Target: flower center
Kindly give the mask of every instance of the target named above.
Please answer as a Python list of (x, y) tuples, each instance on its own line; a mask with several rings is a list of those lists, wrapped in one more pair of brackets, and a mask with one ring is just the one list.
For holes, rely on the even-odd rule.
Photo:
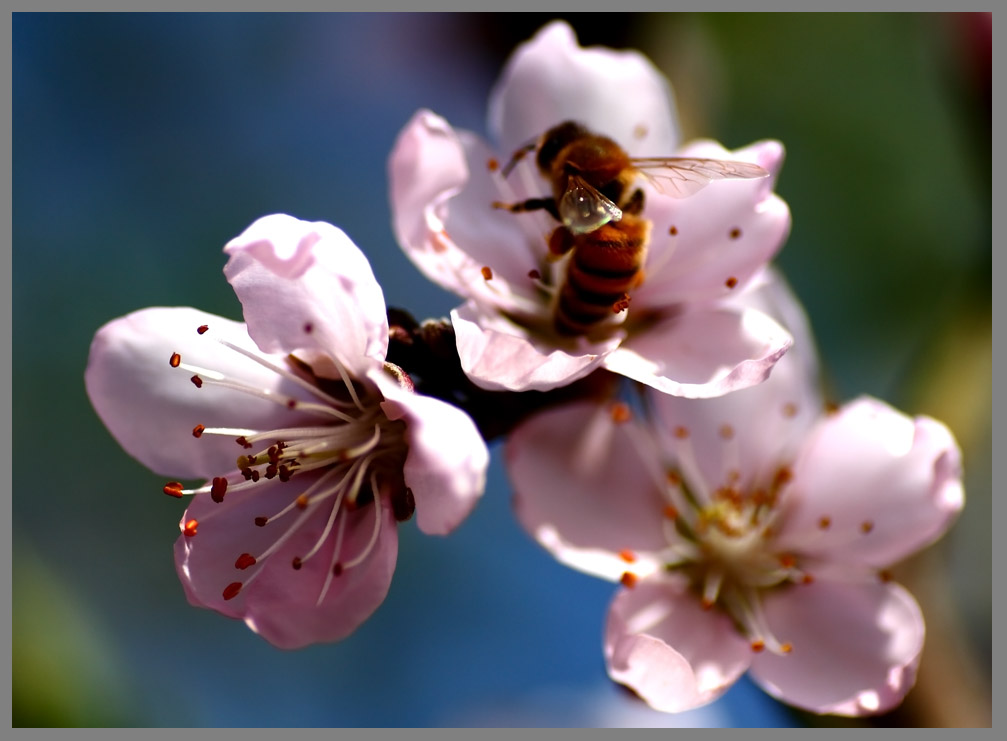
[[(249, 525), (274, 530), (264, 544), (235, 554), (234, 570), (247, 573), (241, 581), (232, 581), (221, 587), (224, 600), (233, 599), (263, 571), (265, 563), (308, 523), (325, 522), (311, 546), (291, 559), (290, 568), (299, 572), (308, 561), (327, 554), (326, 576), (316, 602), (321, 604), (334, 578), (366, 561), (378, 540), (385, 507), (391, 507), (397, 521), (408, 519), (414, 510), (413, 498), (401, 475), (406, 453), (405, 422), (388, 419), (380, 405), (383, 398), (369, 381), (355, 381), (335, 358), (327, 358), (337, 369), (340, 381), (318, 376), (309, 365), (292, 355), (287, 358), (288, 367), (218, 337), (218, 343), (280, 376), (303, 394), (286, 395), (247, 380), (185, 362), (177, 352), (170, 357), (170, 366), (192, 374), (191, 380), (196, 389), (224, 388), (276, 403), (278, 420), (287, 412), (297, 412), (295, 424), (264, 429), (195, 426), (191, 432), (196, 439), (214, 435), (232, 437), (240, 450), (235, 467), (198, 488), (186, 489), (178, 482), (168, 482), (162, 491), (173, 497), (208, 493), (212, 500), (221, 505), (226, 497), (268, 497), (272, 508), (257, 515)], [(370, 506), (373, 525), (367, 544), (357, 553), (343, 552), (346, 532), (351, 515)], [(183, 535), (195, 538), (198, 528), (218, 513), (183, 522)], [(281, 507), (277, 508), (276, 487), (282, 487)], [(196, 330), (202, 336), (209, 332), (205, 324)]]
[[(652, 473), (664, 497), (663, 524), (668, 545), (660, 554), (665, 572), (685, 576), (704, 609), (719, 609), (728, 615), (756, 652), (766, 649), (781, 655), (791, 652), (791, 645), (773, 635), (764, 617), (761, 601), (765, 590), (812, 582), (811, 575), (802, 570), (794, 554), (781, 551), (775, 542), (774, 529), (780, 517), (780, 497), (792, 477), (789, 467), (780, 465), (766, 475), (742, 485), (738, 469), (740, 453), (733, 429), (727, 424), (720, 428), (722, 472), (718, 483), (711, 485), (698, 463), (687, 427), (676, 427), (669, 438), (627, 424), (640, 450), (651, 449), (655, 454), (652, 460), (664, 461), (671, 452), (675, 465)], [(654, 442), (658, 439), (668, 440), (667, 447)], [(631, 586), (636, 580), (631, 578), (622, 582)]]

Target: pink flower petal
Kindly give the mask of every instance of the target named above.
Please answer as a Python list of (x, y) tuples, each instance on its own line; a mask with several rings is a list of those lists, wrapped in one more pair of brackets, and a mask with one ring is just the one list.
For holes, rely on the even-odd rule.
[[(427, 111), (419, 111), (399, 136), (389, 160), (393, 221), (397, 238), (407, 255), (428, 278), (456, 294), (477, 297), (480, 301), (514, 313), (531, 300), (535, 289), (527, 274), (538, 267), (543, 252), (544, 242), (533, 244), (526, 235), (520, 218), (490, 205), (505, 197), (495, 179), (502, 176), (488, 172), (487, 165), (493, 155), (478, 138), (467, 132), (455, 132), (445, 120)], [(487, 281), (482, 268), (489, 268), (492, 277)]]
[(404, 479), (414, 496), (418, 527), (426, 534), (445, 535), (454, 530), (471, 511), (483, 493), (489, 457), (487, 449), (474, 423), (466, 413), (442, 401), (406, 391), (379, 371), (370, 375), (379, 386), (386, 400), (382, 405), (389, 419), (405, 418), (409, 451), (404, 467)]
[(770, 317), (751, 309), (740, 311), (724, 307), (696, 310), (666, 319), (644, 332), (630, 336), (623, 345), (606, 356), (603, 362), (605, 368), (648, 385), (664, 393), (691, 398), (710, 398), (761, 383), (792, 342), (791, 336)]
[[(338, 520), (319, 550), (296, 570), (292, 566), (294, 557), (305, 558), (323, 535), (333, 503), (320, 502), (304, 513), (296, 509), (258, 528), (255, 517), (276, 515), (317, 476), (309, 475), (286, 482), (261, 482), (254, 490), (229, 492), (218, 505), (207, 495), (197, 495), (183, 517), (183, 524), (194, 518), (198, 524), (195, 536), (180, 536), (175, 545), (176, 567), (190, 603), (244, 620), (249, 627), (280, 648), (298, 648), (312, 643), (341, 640), (355, 630), (383, 601), (390, 585), (397, 554), (397, 533), (391, 507), (386, 500), (382, 507), (380, 535), (365, 561), (326, 581), (335, 562), (347, 563), (366, 549), (374, 530), (375, 505), (348, 513), (342, 510), (338, 518), (349, 517), (337, 560), (334, 556)], [(261, 555), (293, 526), (295, 532), (271, 555), (263, 559)], [(244, 553), (256, 557), (259, 562), (245, 570), (235, 565)], [(236, 596), (225, 600), (224, 592), (232, 583), (244, 584)], [(302, 523), (293, 525), (303, 515)]]
[[(654, 223), (645, 271), (646, 281), (633, 293), (633, 308), (661, 309), (678, 303), (730, 297), (739, 291), (782, 247), (790, 230), (791, 218), (787, 204), (771, 191), (773, 178), (714, 181), (697, 193), (686, 198), (674, 198), (660, 193), (660, 179), (647, 189), (646, 216)], [(693, 145), (685, 150), (684, 155), (744, 161), (762, 165), (775, 174), (782, 161), (782, 146), (776, 141), (765, 141), (741, 150), (730, 151), (712, 142)]]
[[(838, 562), (886, 567), (938, 539), (964, 506), (960, 451), (950, 431), (941, 423), (926, 417), (912, 419), (876, 399), (861, 398), (822, 421), (793, 467), (791, 510), (778, 536), (781, 548), (790, 548)], [(820, 526), (823, 516), (829, 520), (827, 529)]]
[(783, 701), (814, 712), (856, 716), (884, 712), (897, 705), (913, 685), (924, 637), (924, 625), (919, 607), (910, 594), (896, 584), (868, 583), (841, 583), (818, 581), (812, 584), (777, 591), (767, 595), (764, 604), (767, 623), (778, 639), (792, 644), (792, 652), (782, 656), (765, 652), (755, 656), (750, 674), (766, 691)]
[(627, 429), (614, 422), (609, 409), (590, 402), (562, 406), (536, 415), (517, 428), (509, 438), (506, 449), (508, 474), (514, 488), (514, 509), (521, 525), (562, 563), (603, 578), (617, 580), (627, 571), (654, 570), (654, 554), (668, 545), (662, 525), (666, 503), (654, 479), (665, 473), (648, 469), (650, 451), (637, 449), (638, 440), (628, 434)]
[(244, 233), (227, 244), (224, 251), (231, 255), (224, 272), (241, 302), (249, 333), (263, 351), (288, 353), (299, 350), (316, 350), (337, 359), (354, 375), (362, 376), (375, 360), (382, 361), (387, 350), (388, 329), (383, 295), (366, 258), (356, 245), (339, 229), (324, 222), (305, 222), (280, 213), (258, 219)]
[(661, 421), (660, 429), (665, 433), (665, 449), (672, 451), (686, 442), (673, 440), (673, 432), (683, 428), (688, 432), (688, 445), (698, 467), (698, 473), (710, 490), (730, 485), (746, 492), (768, 486), (781, 467), (790, 466), (822, 411), (823, 403), (817, 391), (817, 377), (807, 376), (802, 352), (795, 347), (790, 349), (773, 368), (769, 378), (759, 384), (710, 399), (690, 399), (655, 393), (649, 397)]
[(644, 580), (632, 589), (621, 589), (611, 605), (605, 632), (605, 655), (609, 674), (612, 679), (631, 688), (654, 709), (666, 712), (680, 712), (704, 705), (718, 698), (747, 670), (753, 652), (727, 617), (721, 613), (703, 610), (698, 601), (681, 583)]
[[(170, 366), (172, 353), (179, 353), (182, 362), (213, 370), (275, 394), (280, 399), (305, 397), (306, 393), (266, 368), (216, 342), (219, 338), (261, 355), (242, 324), (190, 308), (148, 308), (109, 322), (97, 332), (91, 346), (85, 378), (86, 389), (96, 412), (119, 443), (129, 454), (160, 475), (183, 478), (208, 478), (232, 467), (241, 450), (232, 437), (204, 435), (197, 440), (192, 434), (196, 425), (269, 429), (300, 424), (312, 419), (307, 415), (287, 409), (285, 405), (210, 384), (197, 388), (191, 380), (193, 372)], [(283, 367), (284, 356), (274, 356), (269, 359)], [(196, 328), (206, 324), (210, 330), (201, 335)]]
[(488, 390), (510, 390), (514, 391), (547, 390), (566, 385), (587, 375), (601, 364), (605, 354), (618, 344), (620, 338), (616, 337), (603, 344), (582, 343), (580, 351), (569, 352), (534, 341), (526, 331), (503, 318), (483, 313), (470, 301), (451, 313), (461, 365), (465, 373), (477, 385)]
[(674, 105), (668, 82), (645, 57), (636, 51), (617, 51), (602, 47), (580, 48), (570, 26), (560, 20), (547, 25), (512, 54), (491, 96), (489, 111), (489, 126), (492, 135), (507, 154), (565, 120), (576, 120), (622, 144), (633, 155), (670, 155), (677, 147), (678, 135)]

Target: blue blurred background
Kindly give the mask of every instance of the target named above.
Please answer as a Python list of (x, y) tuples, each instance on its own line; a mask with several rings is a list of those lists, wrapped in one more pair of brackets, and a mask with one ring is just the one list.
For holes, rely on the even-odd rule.
[[(386, 159), (397, 133), (417, 108), (429, 107), (457, 126), (483, 132), (488, 91), (509, 51), (550, 19), (544, 15), (137, 15), (13, 14), (13, 570), (13, 725), (302, 726), (551, 726), (852, 724), (793, 713), (743, 681), (711, 707), (676, 717), (651, 712), (605, 680), (600, 633), (613, 586), (555, 565), (514, 523), (498, 448), (484, 501), (456, 534), (444, 540), (420, 536), (412, 522), (402, 529), (399, 565), (389, 597), (373, 618), (345, 642), (288, 653), (271, 648), (240, 623), (188, 606), (174, 572), (171, 550), (183, 504), (161, 495), (162, 480), (125, 455), (92, 413), (81, 377), (93, 332), (107, 320), (147, 305), (191, 305), (238, 319), (240, 309), (222, 274), (222, 245), (260, 215), (279, 211), (335, 223), (347, 231), (369, 256), (389, 302), (422, 317), (445, 315), (457, 300), (422, 279), (393, 242), (387, 198)], [(949, 423), (965, 450), (968, 506), (946, 540), (895, 572), (922, 601), (930, 628), (918, 686), (901, 709), (872, 722), (882, 725), (989, 725), (990, 688), (991, 340), (990, 15), (622, 15), (569, 17), (582, 43), (641, 48), (668, 74), (675, 89), (686, 137), (711, 136), (734, 148), (761, 138), (778, 138), (789, 152), (777, 189), (791, 206), (795, 227), (779, 261), (811, 316), (837, 402), (866, 392)]]

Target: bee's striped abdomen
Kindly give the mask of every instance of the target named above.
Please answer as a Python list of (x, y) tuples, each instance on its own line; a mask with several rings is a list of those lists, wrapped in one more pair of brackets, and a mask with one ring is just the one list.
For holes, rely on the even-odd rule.
[(557, 303), (554, 324), (558, 333), (566, 335), (584, 334), (595, 325), (624, 308), (630, 290), (637, 286), (645, 256), (650, 227), (650, 221), (628, 214), (617, 222), (611, 222), (591, 232), (574, 236), (574, 247)]

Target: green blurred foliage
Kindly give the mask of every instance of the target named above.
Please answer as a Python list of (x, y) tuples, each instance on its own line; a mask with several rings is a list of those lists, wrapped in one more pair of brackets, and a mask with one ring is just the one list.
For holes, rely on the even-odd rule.
[(131, 711), (128, 693), (112, 640), (100, 630), (88, 608), (22, 538), (14, 544), (18, 557), (13, 570), (12, 727), (99, 727), (135, 725), (139, 720)]

